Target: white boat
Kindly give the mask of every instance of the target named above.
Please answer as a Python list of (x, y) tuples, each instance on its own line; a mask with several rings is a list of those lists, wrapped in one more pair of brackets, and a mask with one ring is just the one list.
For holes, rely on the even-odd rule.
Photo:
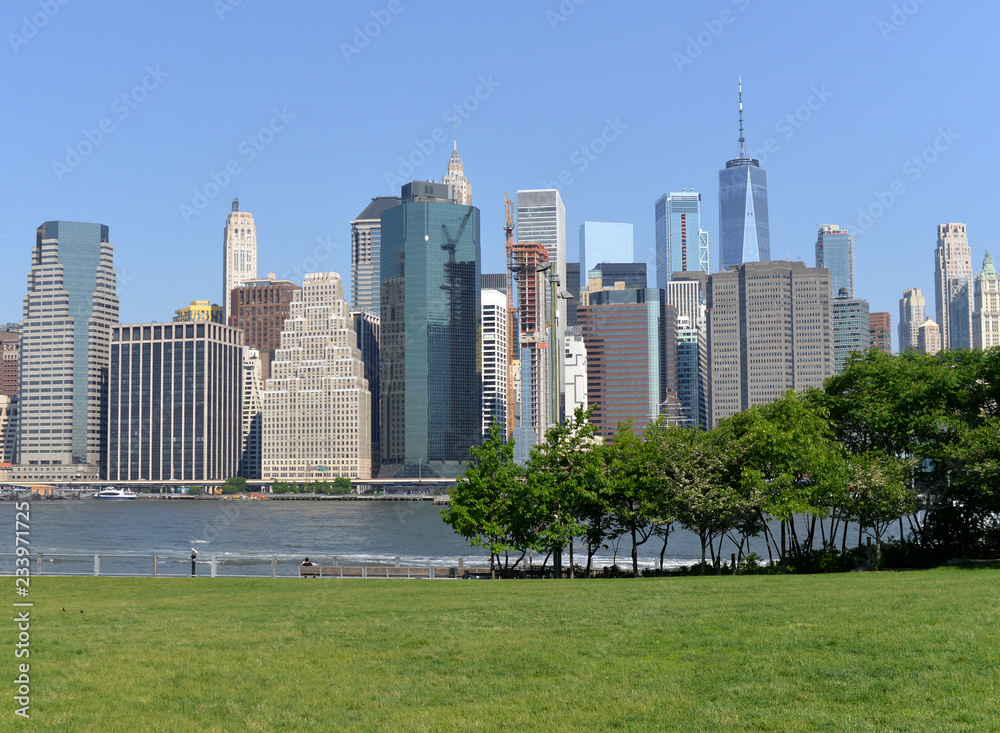
[(136, 499), (137, 495), (129, 489), (124, 489), (106, 488), (99, 491), (93, 495), (93, 499), (120, 500)]

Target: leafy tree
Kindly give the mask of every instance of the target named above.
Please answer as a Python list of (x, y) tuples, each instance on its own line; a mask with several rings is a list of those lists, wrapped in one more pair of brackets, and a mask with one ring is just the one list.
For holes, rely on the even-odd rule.
[(222, 493), (227, 495), (243, 493), (247, 492), (247, 480), (243, 477), (231, 477), (222, 485)]
[(490, 426), (489, 438), (482, 444), (471, 448), (472, 458), (463, 476), (459, 477), (450, 493), (450, 506), (442, 512), (442, 517), (458, 534), (469, 539), (471, 545), (486, 548), (490, 554), (491, 570), (499, 566), (501, 553), (505, 558), (503, 567), (509, 567), (509, 552), (520, 551), (521, 555), (514, 564), (515, 568), (527, 551), (522, 539), (523, 517), (521, 513), (525, 482), (523, 470), (513, 459), (514, 442), (505, 442), (503, 429), (497, 422)]
[(614, 533), (627, 536), (631, 542), (631, 555), (633, 574), (638, 578), (638, 547), (646, 542), (653, 534), (654, 529), (653, 518), (663, 519), (664, 515), (662, 496), (654, 490), (654, 484), (650, 479), (648, 447), (641, 438), (634, 433), (632, 420), (618, 424), (617, 431), (610, 444), (604, 452), (605, 468), (609, 484), (610, 505), (614, 522)]
[(199, 486), (189, 486), (187, 492), (188, 495), (195, 496), (202, 494), (202, 488)]
[(876, 566), (881, 565), (882, 539), (889, 526), (903, 515), (914, 512), (916, 504), (916, 494), (907, 481), (908, 463), (876, 451), (871, 451), (865, 454), (854, 456), (848, 461), (848, 488), (851, 513), (861, 527), (868, 527), (876, 539), (877, 551)]
[(272, 484), (271, 489), (272, 493), (278, 494), (297, 493), (298, 491), (298, 486), (293, 483), (289, 483), (281, 481), (276, 481)]
[(352, 492), (352, 483), (349, 478), (342, 476), (337, 476), (333, 482), (333, 489), (332, 493), (341, 494), (347, 494)]

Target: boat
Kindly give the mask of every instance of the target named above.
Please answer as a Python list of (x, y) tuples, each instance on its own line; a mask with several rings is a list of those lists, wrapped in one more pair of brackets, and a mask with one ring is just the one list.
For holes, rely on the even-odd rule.
[(93, 495), (93, 499), (120, 500), (136, 499), (137, 495), (129, 489), (124, 489), (106, 488), (99, 491)]

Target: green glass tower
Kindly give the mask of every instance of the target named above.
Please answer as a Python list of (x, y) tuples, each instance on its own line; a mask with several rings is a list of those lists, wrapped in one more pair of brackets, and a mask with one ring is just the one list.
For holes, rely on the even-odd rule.
[(469, 458), (469, 448), (481, 442), (482, 400), (482, 369), (480, 351), (480, 221), (477, 207), (454, 204), (450, 185), (416, 181), (402, 187), (402, 204), (381, 213), (381, 373), (382, 457), (380, 478), (454, 477), (462, 473)]

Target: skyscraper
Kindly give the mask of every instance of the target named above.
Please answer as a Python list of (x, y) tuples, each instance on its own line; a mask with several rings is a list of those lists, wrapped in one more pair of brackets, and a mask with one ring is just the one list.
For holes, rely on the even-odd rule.
[(788, 389), (802, 390), (808, 387), (821, 387), (824, 379), (833, 374), (834, 364), (829, 271), (823, 268), (806, 268), (802, 262), (771, 261), (758, 263), (745, 263), (737, 268), (712, 274), (707, 281), (707, 320), (710, 386), (710, 423), (713, 428), (720, 419), (781, 397)]
[(278, 347), (285, 320), (290, 314), (292, 301), (300, 286), (289, 280), (278, 280), (274, 273), (268, 273), (267, 278), (245, 280), (230, 293), (228, 325), (244, 330), (244, 345), (258, 351), (261, 364), (261, 379), (266, 382), (270, 375), (270, 366)]
[(514, 417), (515, 459), (521, 463), (527, 460), (531, 446), (541, 444), (550, 422), (551, 399), (550, 401), (551, 366), (547, 351), (549, 311), (545, 307), (546, 276), (549, 270), (548, 251), (538, 242), (518, 242), (513, 245), (513, 261), (516, 280), (518, 336), (519, 350), (518, 356), (519, 374), (516, 397), (518, 413)]
[(591, 279), (599, 279), (607, 286), (611, 286), (616, 282), (623, 282), (626, 288), (643, 289), (647, 287), (647, 270), (645, 262), (601, 262), (592, 267), (587, 274), (588, 278), (588, 286)]
[(265, 480), (300, 481), (323, 481), (340, 476), (355, 479), (371, 479), (370, 394), (354, 326), (339, 273), (306, 273), (301, 291), (296, 291), (264, 395), (262, 475)]
[(919, 329), (926, 319), (925, 299), (920, 288), (911, 288), (904, 291), (903, 298), (899, 300), (900, 316), (898, 338), (898, 346), (899, 354), (911, 349), (919, 349), (918, 343)]
[(1000, 345), (1000, 279), (994, 265), (988, 248), (985, 254), (981, 273), (976, 277), (974, 295), (975, 307), (973, 319), (974, 347), (980, 349), (988, 349)]
[(351, 301), (353, 310), (360, 310), (376, 314), (380, 313), (380, 272), (381, 214), (386, 210), (400, 204), (401, 200), (398, 196), (373, 197), (370, 204), (351, 223)]
[(508, 381), (507, 306), (505, 293), (495, 289), (483, 289), (481, 294), (482, 322), (483, 427), (483, 435), (487, 437), (491, 425), (495, 422), (500, 424), (506, 435), (507, 423)]
[(464, 166), (457, 150), (457, 139), (447, 165), (446, 173), (442, 180), (443, 184), (452, 186), (454, 201), (457, 205), (472, 206), (471, 185), (464, 173)]
[(582, 336), (575, 333), (567, 333), (565, 341), (565, 377), (566, 411), (567, 417), (573, 415), (577, 407), (587, 408), (588, 404), (587, 391), (587, 368), (586, 347)]
[(832, 310), (834, 345), (834, 373), (839, 374), (843, 372), (848, 358), (851, 353), (868, 351), (871, 342), (870, 309), (868, 301), (849, 297), (846, 288), (841, 288), (838, 295), (832, 301)]
[[(584, 279), (588, 277), (587, 273), (601, 263), (632, 263), (634, 259), (633, 225), (629, 223), (591, 222), (583, 222), (579, 229), (579, 254), (580, 270)], [(526, 241), (522, 236), (522, 241)]]
[(937, 324), (940, 330), (941, 348), (972, 348), (972, 286), (974, 278), (965, 223), (946, 223), (938, 226), (937, 246), (935, 252), (935, 284)]
[(711, 270), (709, 233), (702, 229), (701, 214), (701, 193), (685, 190), (679, 193), (664, 194), (655, 202), (656, 287), (664, 288), (674, 272), (701, 271), (708, 274)]
[(554, 333), (549, 341), (556, 347), (550, 349), (550, 368), (554, 373), (550, 383), (556, 387), (547, 387), (546, 394), (550, 405), (548, 413), (551, 425), (559, 422), (563, 404), (562, 394), (564, 389), (564, 360), (559, 357), (564, 340), (567, 321), (567, 309), (566, 300), (559, 296), (563, 293), (569, 294), (566, 275), (566, 220), (565, 209), (559, 191), (555, 189), (517, 191), (517, 238), (519, 242), (538, 242), (547, 250), (550, 266), (548, 276), (551, 280), (545, 290), (546, 313), (551, 313), (553, 290), (556, 295)]
[(10, 465), (16, 461), (17, 430), (19, 418), (19, 401), (17, 397), (0, 394), (0, 477), (0, 481), (6, 481), (9, 476)]
[(119, 312), (113, 256), (107, 225), (61, 221), (49, 221), (38, 227), (23, 309), (20, 380), (19, 467), (14, 470), (14, 478), (39, 479), (98, 478), (102, 437), (102, 395), (106, 394), (110, 330), (118, 321)]
[(832, 293), (834, 297), (838, 297), (842, 289), (846, 289), (848, 298), (854, 298), (853, 244), (851, 234), (846, 230), (841, 230), (838, 225), (824, 225), (819, 230), (815, 247), (816, 267), (830, 269)]
[(380, 476), (387, 478), (428, 476), (453, 477), (463, 472), (470, 457), (469, 449), (482, 440), (482, 372), (480, 346), (480, 224), (478, 208), (453, 204), (451, 186), (416, 180), (402, 186), (402, 204), (384, 211), (381, 218), (381, 355), (382, 462)]
[(256, 349), (244, 346), (242, 350), (241, 419), (241, 444), (238, 475), (248, 479), (260, 479), (262, 475), (263, 405), (263, 396), (265, 384), (262, 374), (262, 363), (260, 352)]
[(891, 316), (889, 312), (877, 312), (869, 314), (870, 334), (870, 347), (879, 351), (885, 354), (892, 354)]
[(938, 353), (942, 347), (940, 329), (939, 325), (932, 320), (927, 318), (918, 328), (917, 350), (922, 353), (932, 355)]
[(726, 162), (726, 168), (719, 171), (719, 212), (720, 270), (725, 271), (732, 265), (750, 262), (766, 261), (771, 259), (770, 251), (766, 172), (761, 168), (757, 159), (747, 157), (744, 149), (742, 94), (740, 80), (740, 124), (739, 157)]
[(18, 386), (20, 366), (20, 331), (0, 331), (0, 395), (7, 395), (13, 397), (18, 396)]
[(708, 376), (707, 345), (704, 328), (691, 325), (689, 317), (679, 315), (677, 331), (677, 375), (678, 421), (681, 426), (708, 429)]
[(168, 324), (156, 323), (117, 325), (111, 328), (110, 372), (108, 381), (106, 458), (102, 477), (112, 481), (185, 481), (224, 480), (237, 474), (241, 449), (242, 333), (237, 329), (210, 322)]
[(377, 476), (380, 469), (381, 455), (380, 359), (381, 323), (379, 315), (363, 311), (352, 311), (358, 347), (364, 366), (364, 375), (368, 382), (369, 392), (371, 396), (371, 425), (370, 429), (372, 476)]
[(257, 250), (256, 229), (252, 213), (239, 211), (239, 201), (236, 197), (232, 203), (232, 211), (228, 216), (224, 231), (224, 262), (223, 323), (228, 323), (230, 312), (230, 292), (247, 280), (257, 278)]

